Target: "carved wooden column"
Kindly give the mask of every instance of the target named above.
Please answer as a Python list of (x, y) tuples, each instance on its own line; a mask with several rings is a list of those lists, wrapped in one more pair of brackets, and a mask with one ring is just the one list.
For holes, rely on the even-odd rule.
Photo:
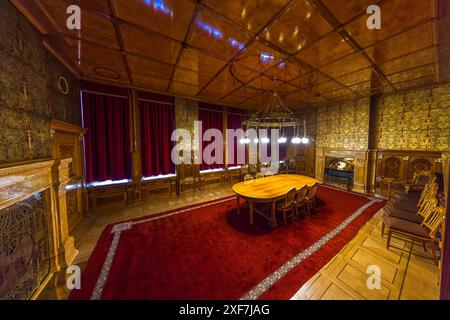
[(323, 182), (324, 178), (325, 161), (324, 150), (323, 148), (316, 148), (315, 157), (315, 176), (316, 180)]
[(366, 193), (367, 191), (366, 185), (368, 168), (367, 152), (361, 151), (363, 152), (357, 152), (356, 155), (355, 159), (354, 176), (354, 184), (353, 191), (362, 193)]
[(69, 235), (66, 192), (66, 188), (70, 180), (70, 165), (73, 159), (65, 159), (63, 160), (55, 160), (52, 170), (53, 190), (52, 194), (53, 198), (53, 203), (55, 207), (54, 216), (54, 222), (56, 225), (57, 232), (55, 242), (56, 240), (58, 251), (58, 263), (60, 268), (71, 264), (74, 260), (79, 251), (75, 249), (73, 237)]
[(133, 182), (138, 183), (141, 181), (142, 176), (141, 155), (140, 140), (139, 121), (139, 117), (138, 96), (136, 90), (131, 90), (129, 97), (130, 113), (130, 131), (131, 147), (132, 169), (132, 176)]

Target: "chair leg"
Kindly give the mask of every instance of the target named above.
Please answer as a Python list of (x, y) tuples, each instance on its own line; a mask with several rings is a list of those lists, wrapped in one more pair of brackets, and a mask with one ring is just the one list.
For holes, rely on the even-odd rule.
[(284, 225), (287, 227), (287, 215), (285, 210), (283, 210)]
[(426, 254), (428, 252), (427, 248), (427, 244), (426, 241), (421, 242), (423, 243), (423, 247)]
[(431, 252), (433, 257), (433, 259), (436, 265), (438, 265), (438, 263), (435, 250), (434, 245), (434, 239), (430, 239), (429, 245), (430, 245)]
[(388, 229), (387, 244), (387, 249), (391, 248), (390, 247), (391, 236), (392, 232), (389, 230)]
[(384, 237), (385, 229), (385, 224), (383, 220), (382, 224), (382, 228), (381, 233), (382, 239)]

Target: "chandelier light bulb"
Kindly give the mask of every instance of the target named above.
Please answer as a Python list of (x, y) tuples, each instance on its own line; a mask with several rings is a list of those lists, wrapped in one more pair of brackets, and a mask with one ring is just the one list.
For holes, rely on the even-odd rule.
[(260, 139), (256, 138), (252, 141), (256, 144), (260, 141), (258, 140)]
[(269, 143), (270, 141), (271, 140), (267, 137), (263, 137), (262, 139), (261, 137), (261, 142), (265, 144)]
[(239, 142), (241, 143), (239, 144), (248, 144), (250, 143), (250, 139), (247, 137), (243, 138), (241, 138)]
[(301, 140), (302, 143), (305, 144), (309, 144), (310, 141), (309, 138), (305, 137), (304, 136)]
[(302, 139), (298, 137), (293, 137), (295, 138), (292, 138), (291, 142), (294, 144), (298, 144), (302, 143)]
[(287, 142), (287, 138), (285, 137), (281, 137), (277, 140), (279, 141), (277, 142), (282, 144)]

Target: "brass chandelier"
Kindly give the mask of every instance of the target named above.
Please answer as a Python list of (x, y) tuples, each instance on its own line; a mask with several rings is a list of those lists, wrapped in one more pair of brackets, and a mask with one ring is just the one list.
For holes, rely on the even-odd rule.
[[(294, 144), (309, 144), (309, 139), (306, 135), (306, 121), (297, 118), (287, 105), (285, 104), (278, 91), (274, 90), (271, 95), (271, 98), (269, 102), (264, 108), (260, 110), (252, 117), (244, 122), (247, 129), (279, 129), (281, 133), (281, 136), (278, 140), (279, 143), (286, 143), (289, 139), (285, 136), (286, 128), (292, 128), (293, 136), (290, 141)], [(261, 137), (261, 143), (268, 143), (270, 140), (266, 137)], [(301, 129), (303, 127), (303, 135), (300, 137)], [(250, 139), (244, 139), (245, 144)], [(255, 139), (255, 142), (259, 142), (259, 139)]]

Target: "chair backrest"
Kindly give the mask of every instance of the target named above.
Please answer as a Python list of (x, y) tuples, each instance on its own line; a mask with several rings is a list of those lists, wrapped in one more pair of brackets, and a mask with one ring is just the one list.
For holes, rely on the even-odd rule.
[(316, 192), (317, 188), (317, 183), (316, 183), (310, 187), (309, 190), (308, 198), (310, 198), (310, 199), (315, 197)]
[(425, 219), (437, 205), (438, 202), (436, 198), (431, 198), (422, 204), (417, 213), (417, 214)]
[(242, 165), (240, 169), (241, 173), (241, 174), (248, 173), (249, 173), (249, 166), (247, 165)]
[(425, 202), (430, 199), (432, 198), (436, 198), (438, 189), (438, 186), (436, 182), (432, 182), (432, 183), (427, 184), (421, 194), (421, 196), (417, 205), (419, 207)]
[(422, 171), (418, 171), (414, 173), (413, 182), (415, 185), (424, 186), (428, 183), (430, 183), (434, 177), (434, 175), (432, 171), (428, 170), (424, 170)]
[(265, 177), (264, 176), (262, 173), (258, 172), (256, 173), (256, 177), (255, 178), (257, 179)]
[(249, 164), (248, 167), (249, 165), (249, 173), (257, 173), (258, 171), (258, 170), (257, 166), (253, 164)]
[(435, 207), (429, 215), (425, 219), (422, 223), (422, 226), (426, 228), (429, 233), (431, 237), (434, 237), (443, 222), (445, 214), (446, 209), (445, 208), (440, 206), (441, 207)]
[(283, 205), (286, 206), (284, 207), (293, 205), (295, 200), (296, 200), (297, 190), (295, 188), (292, 188), (286, 193), (284, 203)]
[(247, 173), (244, 177), (244, 181), (250, 181), (254, 179), (252, 175), (248, 174)]
[(309, 192), (309, 187), (306, 185), (305, 185), (299, 189), (297, 193), (297, 198), (296, 200), (300, 202), (301, 201), (304, 199), (305, 199)]

